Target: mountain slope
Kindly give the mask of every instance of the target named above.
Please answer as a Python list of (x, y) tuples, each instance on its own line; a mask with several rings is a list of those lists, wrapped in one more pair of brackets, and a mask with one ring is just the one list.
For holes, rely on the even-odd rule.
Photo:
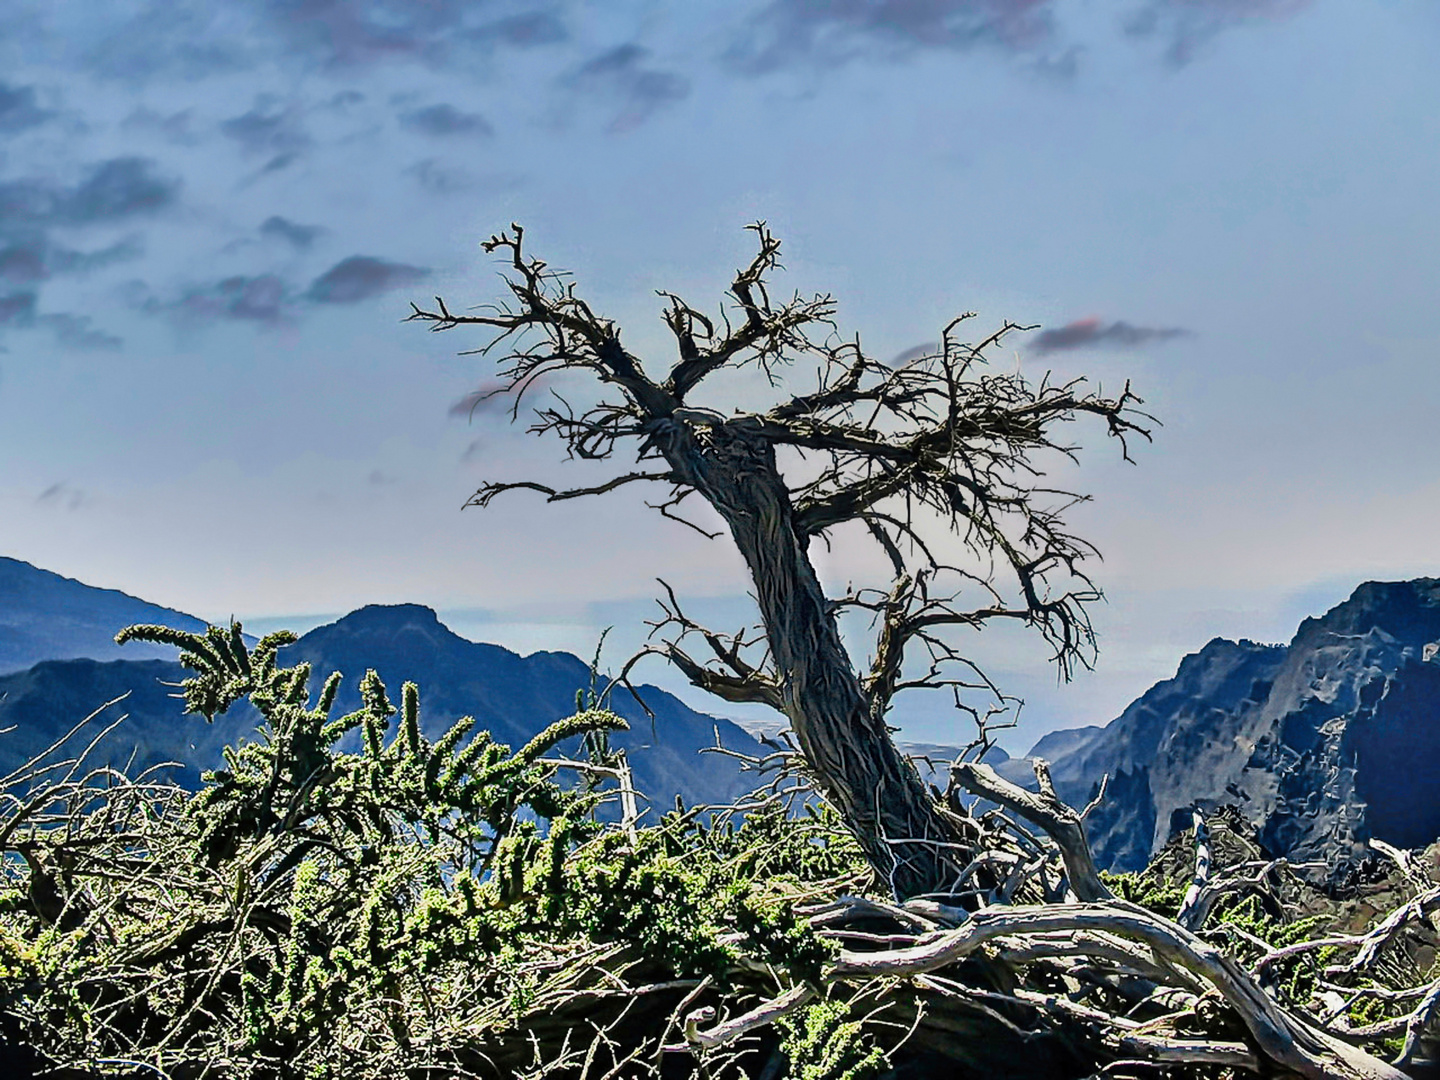
[(112, 640), (120, 628), (137, 623), (160, 624), (183, 630), (204, 630), (204, 622), (189, 615), (144, 601), (116, 590), (96, 588), (12, 558), (0, 557), (0, 674), (24, 670), (42, 661), (84, 657), (97, 660), (173, 659), (174, 649), (139, 642), (122, 648)]
[(176, 761), (183, 767), (164, 776), (194, 789), (199, 783), (201, 771), (222, 764), (221, 747), (253, 732), (259, 717), (246, 703), (239, 703), (210, 725), (200, 717), (185, 717), (174, 685), (189, 674), (175, 661), (150, 660), (101, 662), (88, 659), (44, 661), (21, 672), (0, 676), (0, 775), (6, 775), (40, 753), (105, 703), (124, 698), (100, 712), (60, 750), (45, 759), (51, 762), (75, 756), (115, 720), (122, 721), (96, 745), (86, 759), (87, 768), (106, 766), (126, 769), (132, 776), (161, 762)]
[[(397, 702), (403, 681), (414, 681), (420, 686), (422, 728), (435, 739), (461, 716), (471, 715), (497, 738), (517, 748), (550, 723), (575, 712), (576, 691), (590, 686), (589, 666), (568, 653), (537, 653), (525, 658), (498, 646), (473, 643), (453, 634), (428, 607), (366, 607), (307, 634), (281, 652), (281, 663), (312, 662), (311, 695), (334, 669), (345, 677), (335, 706), (341, 713), (359, 707), (358, 684), (368, 668), (377, 670)], [(122, 767), (134, 756), (133, 770), (172, 760), (185, 766), (173, 778), (193, 788), (202, 770), (220, 766), (222, 745), (253, 736), (258, 715), (243, 702), (209, 725), (201, 717), (185, 717), (174, 686), (189, 674), (174, 661), (69, 659), (43, 661), (23, 671), (0, 676), (0, 733), (0, 771), (1, 776), (29, 760), (103, 703), (128, 694), (97, 717), (68, 749), (73, 754), (122, 713), (129, 715), (95, 747), (88, 764)], [(631, 731), (612, 735), (612, 744), (627, 749), (637, 788), (663, 811), (681, 794), (687, 803), (728, 801), (751, 788), (733, 758), (699, 753), (719, 735), (726, 747), (748, 754), (761, 754), (761, 745), (733, 723), (699, 714), (662, 690), (643, 686), (639, 691), (655, 714), (653, 723), (627, 693), (616, 694), (611, 705), (631, 722)]]
[(1058, 792), (1072, 804), (1084, 805), (1103, 774), (1111, 776), (1106, 800), (1086, 822), (1100, 865), (1137, 870), (1162, 846), (1191, 805), (1237, 804), (1270, 849), (1301, 861), (1319, 859), (1341, 866), (1361, 858), (1370, 837), (1413, 848), (1440, 837), (1440, 804), (1433, 796), (1440, 779), (1440, 579), (1418, 579), (1410, 582), (1366, 583), (1323, 617), (1305, 620), (1288, 647), (1216, 639), (1182, 662), (1175, 678), (1157, 684), (1107, 727), (1043, 739), (1030, 754), (1050, 758)]
[[(421, 724), (428, 737), (437, 738), (458, 716), (472, 715), (499, 740), (518, 746), (549, 723), (575, 712), (576, 691), (590, 686), (590, 667), (570, 653), (540, 652), (524, 657), (496, 645), (475, 643), (459, 637), (441, 623), (433, 610), (417, 605), (371, 606), (360, 609), (335, 622), (316, 628), (280, 653), (281, 663), (311, 662), (317, 682), (336, 669), (346, 676), (336, 706), (344, 711), (359, 706), (358, 683), (367, 669), (374, 668), (397, 699), (402, 681), (415, 681), (420, 688)], [(626, 749), (638, 789), (653, 798), (659, 810), (667, 809), (678, 792), (689, 802), (722, 802), (744, 793), (750, 786), (732, 758), (698, 753), (718, 736), (726, 747), (751, 755), (763, 753), (760, 743), (734, 723), (695, 712), (669, 693), (644, 685), (639, 694), (655, 714), (653, 722), (627, 692), (618, 689), (608, 704), (631, 723), (630, 731), (612, 734), (611, 744)]]

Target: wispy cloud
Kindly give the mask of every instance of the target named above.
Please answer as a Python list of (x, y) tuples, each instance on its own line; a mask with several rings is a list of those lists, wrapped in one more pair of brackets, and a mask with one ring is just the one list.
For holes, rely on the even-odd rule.
[(0, 296), (0, 330), (6, 331), (39, 329), (51, 332), (57, 342), (64, 347), (86, 351), (119, 349), (123, 343), (122, 339), (104, 331), (94, 328), (91, 317), (64, 313), (38, 312), (38, 294), (33, 290), (24, 290)]
[(941, 343), (933, 342), (913, 346), (897, 354), (890, 362), (892, 366), (899, 366), (926, 356), (933, 356), (941, 352), (943, 347)]
[(298, 249), (308, 249), (320, 235), (326, 231), (322, 227), (301, 225), (279, 215), (272, 215), (261, 224), (258, 231), (263, 237), (281, 240)]
[(542, 10), (495, 19), (490, 5), (467, 0), (264, 0), (262, 7), (268, 28), (279, 35), (286, 52), (327, 68), (353, 67), (408, 60), (438, 67), (474, 50), (488, 51), (497, 46), (528, 48), (560, 43), (570, 36), (556, 10)]
[(165, 209), (176, 201), (180, 187), (179, 181), (162, 175), (152, 160), (135, 157), (119, 157), (92, 165), (83, 179), (72, 187), (44, 177), (0, 182), (0, 228), (33, 227), (109, 223)]
[(37, 103), (36, 89), (32, 86), (16, 86), (0, 80), (0, 131), (13, 132), (40, 125), (56, 115), (53, 111), (41, 108)]
[(352, 256), (338, 263), (314, 280), (304, 295), (313, 302), (329, 304), (358, 302), (418, 282), (431, 274), (427, 269), (366, 256)]
[[(156, 295), (143, 281), (133, 281), (124, 288), (124, 299), (132, 309), (148, 314), (168, 317), (182, 323), (245, 322), (264, 327), (294, 326), (309, 310), (321, 305), (357, 303), (416, 282), (431, 274), (427, 269), (367, 256), (353, 256), (339, 262), (313, 280), (307, 289), (300, 289), (278, 273), (238, 274), (192, 285), (169, 297)], [(270, 229), (284, 236), (283, 230)]]
[(510, 384), (506, 381), (498, 380), (489, 380), (477, 389), (466, 394), (452, 403), (448, 410), (448, 415), (453, 418), (471, 418), (477, 414), (493, 411), (510, 405), (514, 399), (504, 395)]
[(1159, 38), (1167, 42), (1166, 59), (1175, 66), (1182, 66), (1191, 61), (1201, 49), (1219, 34), (1233, 27), (1251, 23), (1283, 20), (1296, 15), (1311, 6), (1311, 0), (1150, 0), (1125, 21), (1125, 30), (1130, 36), (1140, 38)]
[(408, 130), (434, 137), (470, 135), (475, 136), (489, 136), (494, 134), (494, 129), (483, 116), (477, 113), (461, 111), (451, 104), (443, 103), (401, 113), (399, 119), (401, 126)]
[(298, 110), (292, 106), (280, 106), (268, 100), (258, 103), (249, 111), (221, 122), (219, 126), (222, 133), (237, 142), (248, 152), (257, 154), (292, 155), (311, 146), (311, 138), (302, 126)]
[(84, 491), (73, 486), (66, 482), (58, 482), (50, 485), (34, 499), (37, 505), (64, 509), (74, 511), (82, 508), (91, 502), (89, 495)]
[(25, 326), (33, 320), (38, 295), (32, 291), (22, 291), (0, 296), (0, 326)]
[(185, 3), (174, 0), (137, 0), (124, 5), (109, 5), (87, 12), (90, 38), (76, 40), (70, 48), (83, 57), (87, 70), (103, 77), (140, 84), (157, 77), (176, 76), (193, 80), (250, 68), (259, 58), (252, 32), (253, 21), (229, 5), (217, 3)]
[(518, 189), (527, 185), (528, 177), (523, 174), (504, 172), (476, 172), (461, 166), (444, 162), (432, 157), (420, 160), (406, 169), (405, 174), (414, 178), (419, 185), (431, 194), (445, 196), (461, 192), (481, 191), (493, 195)]
[(518, 47), (534, 47), (557, 44), (568, 40), (569, 34), (561, 19), (553, 12), (540, 11), (510, 16), (483, 25), (468, 36), (477, 41), (495, 41)]
[(1051, 0), (775, 0), (755, 14), (726, 56), (736, 69), (758, 75), (794, 66), (834, 64), (861, 57), (898, 58), (922, 49), (962, 50), (984, 45), (1000, 46), (1013, 51), (1028, 51), (1048, 42), (1052, 35)]
[(421, 187), (427, 191), (439, 195), (447, 195), (476, 188), (480, 184), (480, 180), (473, 172), (456, 166), (446, 165), (433, 158), (425, 158), (406, 169), (406, 174), (414, 177)]
[(291, 290), (281, 278), (273, 274), (262, 274), (254, 276), (234, 275), (204, 287), (192, 290), (169, 307), (185, 316), (202, 319), (223, 319), (273, 324), (285, 321), (290, 314), (295, 301)]
[(1193, 332), (1182, 328), (1159, 328), (1136, 326), (1124, 321), (1105, 323), (1100, 319), (1092, 317), (1074, 321), (1059, 328), (1042, 331), (1030, 346), (1030, 351), (1037, 355), (1093, 347), (1134, 348), (1157, 342), (1183, 337), (1193, 336)]
[(434, 59), (446, 49), (449, 35), (462, 28), (465, 4), (457, 0), (269, 0), (263, 6), (267, 19), (293, 53), (302, 53), (325, 66), (337, 67), (363, 65), (392, 59)]
[(0, 296), (0, 327), (6, 330), (47, 329), (63, 348), (90, 350), (120, 348), (122, 339), (94, 327), (89, 316), (41, 310), (36, 287), (56, 276), (81, 274), (140, 256), (142, 241), (133, 235), (89, 252), (57, 241), (52, 234), (58, 229), (114, 225), (167, 209), (177, 202), (181, 183), (161, 173), (152, 160), (136, 157), (118, 157), (92, 164), (73, 184), (48, 176), (0, 181), (0, 286), (23, 286)]
[(618, 107), (609, 124), (609, 130), (618, 133), (636, 128), (660, 109), (684, 99), (690, 94), (691, 82), (683, 76), (647, 65), (649, 51), (638, 44), (627, 43), (603, 52), (582, 65), (568, 81), (572, 88), (587, 96), (598, 96), (615, 103)]
[[(570, 37), (559, 1), (528, 12), (497, 16), (496, 4), (474, 0), (129, 0), (122, 4), (98, 5), (86, 12), (84, 28), (71, 27), (64, 54), (80, 58), (86, 69), (97, 76), (138, 84), (173, 78), (196, 80), (277, 65), (291, 73), (353, 69), (389, 63), (412, 63), (434, 68), (477, 62), (500, 49), (534, 49), (567, 41)], [(5, 34), (43, 41), (55, 33), (45, 0), (10, 1), (5, 13)]]
[(169, 143), (185, 146), (193, 146), (200, 141), (193, 110), (189, 108), (166, 114), (141, 106), (128, 115), (122, 123), (122, 129), (129, 131), (153, 132)]
[(92, 319), (88, 316), (65, 313), (47, 313), (36, 317), (35, 324), (51, 331), (60, 345), (83, 351), (114, 351), (123, 347), (123, 339), (106, 331), (94, 327)]
[(56, 242), (43, 230), (21, 230), (7, 238), (0, 237), (0, 281), (25, 284), (46, 280), (56, 275), (82, 273), (138, 257), (142, 252), (142, 246), (137, 237), (129, 237), (96, 251), (86, 252), (73, 249)]

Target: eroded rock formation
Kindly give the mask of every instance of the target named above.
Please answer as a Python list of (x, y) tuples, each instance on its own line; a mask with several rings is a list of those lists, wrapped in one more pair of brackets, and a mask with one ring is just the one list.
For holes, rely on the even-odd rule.
[(1176, 826), (1189, 825), (1188, 809), (1234, 804), (1256, 826), (1263, 845), (1296, 861), (1323, 860), (1340, 872), (1364, 857), (1371, 836), (1401, 847), (1421, 847), (1440, 836), (1440, 578), (1366, 583), (1324, 616), (1304, 621), (1289, 646), (1217, 639), (1183, 660), (1175, 677), (1153, 687), (1107, 727), (1054, 733), (1037, 743), (1030, 756), (1050, 758), (1058, 792), (1070, 803), (1083, 806), (1104, 774), (1110, 775), (1107, 797), (1086, 822), (1099, 863), (1117, 869), (1138, 869), (1162, 847)]

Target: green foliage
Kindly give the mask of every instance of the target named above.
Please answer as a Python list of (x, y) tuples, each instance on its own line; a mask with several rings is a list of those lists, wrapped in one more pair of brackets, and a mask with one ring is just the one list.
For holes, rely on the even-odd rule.
[(1272, 947), (1281, 948), (1312, 938), (1332, 921), (1330, 915), (1318, 914), (1289, 921), (1278, 920), (1266, 912), (1259, 896), (1250, 894), (1217, 905), (1214, 917), (1217, 923), (1233, 925), (1262, 940)]
[(884, 1055), (865, 1031), (861, 1023), (849, 1017), (849, 1009), (843, 1002), (821, 1001), (812, 1004), (794, 1016), (780, 1019), (779, 1025), (785, 1036), (780, 1046), (789, 1063), (788, 1077), (792, 1080), (867, 1080), (878, 1075), (885, 1062)]
[[(576, 1024), (637, 1024), (630, 1038), (658, 1042), (693, 980), (709, 978), (714, 1002), (746, 1001), (775, 980), (817, 983), (834, 947), (815, 936), (795, 905), (836, 884), (860, 890), (870, 877), (858, 848), (827, 809), (792, 819), (778, 803), (760, 804), (743, 818), (678, 808), (647, 827), (621, 828), (601, 812), (623, 758), (604, 738), (625, 726), (593, 693), (515, 753), (463, 717), (432, 744), (423, 734), (419, 689), (406, 682), (396, 707), (373, 670), (360, 681), (360, 709), (333, 716), (340, 675), (331, 675), (311, 703), (309, 665), (280, 668), (276, 653), (293, 635), (271, 634), (249, 652), (237, 626), (198, 634), (134, 626), (119, 638), (172, 643), (194, 675), (182, 684), (187, 710), (210, 719), (246, 696), (264, 719), (254, 738), (225, 751), (225, 761), (193, 796), (159, 785), (72, 786), (51, 793), (48, 815), (0, 820), (13, 851), (32, 850), (34, 863), (7, 863), (0, 895), (0, 1014), (59, 1068), (102, 1058), (141, 1062), (172, 1077), (337, 1077), (566, 1075), (567, 1032)], [(807, 1080), (860, 1080), (877, 1053), (841, 1004), (805, 1015), (790, 1036)], [(659, 1015), (635, 1011), (631, 983), (671, 986), (651, 997)], [(579, 740), (589, 758), (576, 762), (583, 784), (550, 754)], [(41, 910), (45, 880), (63, 895), (59, 911)], [(339, 749), (353, 732), (359, 752)]]
[(836, 841), (833, 851), (816, 844), (803, 827), (783, 828), (784, 812), (777, 806), (753, 812), (737, 829), (728, 820), (723, 826), (707, 825), (695, 811), (672, 810), (654, 827), (640, 831), (634, 842), (614, 831), (579, 852), (567, 870), (566, 887), (546, 892), (547, 907), (537, 914), (596, 941), (634, 941), (650, 959), (661, 960), (681, 978), (723, 974), (743, 956), (790, 973), (792, 980), (818, 981), (822, 964), (833, 956), (833, 948), (815, 937), (794, 911), (793, 897), (804, 892), (807, 883), (836, 875), (812, 873), (817, 867), (859, 878), (867, 875), (858, 846)]
[(1188, 886), (1181, 882), (1169, 880), (1158, 874), (1147, 870), (1140, 872), (1112, 873), (1101, 871), (1101, 879), (1118, 897), (1137, 904), (1159, 914), (1172, 918), (1178, 913)]
[[(1397, 1003), (1378, 997), (1360, 997), (1349, 1005), (1347, 1013), (1351, 1027), (1360, 1027), (1381, 1022), (1405, 1014), (1406, 1009), (1397, 1007)], [(1404, 1042), (1403, 1034), (1384, 1037), (1380, 1040), (1385, 1053), (1393, 1059), (1400, 1052)]]

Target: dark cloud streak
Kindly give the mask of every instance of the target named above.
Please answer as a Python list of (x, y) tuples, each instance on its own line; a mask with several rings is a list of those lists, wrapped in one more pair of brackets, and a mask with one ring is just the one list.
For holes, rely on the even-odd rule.
[(143, 282), (133, 281), (124, 289), (129, 307), (150, 315), (165, 315), (182, 322), (246, 322), (263, 327), (293, 326), (312, 306), (357, 303), (416, 282), (430, 275), (431, 270), (367, 256), (353, 256), (339, 262), (315, 279), (303, 293), (277, 273), (239, 274), (190, 287), (171, 300), (155, 296)]
[(282, 279), (272, 273), (253, 276), (235, 275), (221, 280), (210, 286), (194, 290), (170, 307), (184, 316), (205, 319), (224, 319), (272, 324), (286, 321), (293, 299), (292, 292)]
[(40, 506), (62, 507), (71, 511), (81, 509), (91, 501), (87, 493), (70, 485), (66, 482), (58, 482), (52, 484), (40, 493), (34, 501)]
[(468, 0), (266, 0), (262, 8), (270, 28), (281, 38), (286, 51), (327, 68), (356, 67), (394, 61), (419, 62), (436, 68), (455, 61), (459, 53), (492, 50), (497, 44), (517, 48), (545, 46), (567, 40), (570, 35), (556, 13), (542, 10), (493, 19), (484, 5)]
[(31, 290), (0, 296), (0, 325), (25, 326), (33, 321), (37, 298), (37, 294)]
[(1183, 337), (1193, 336), (1193, 332), (1182, 328), (1156, 328), (1136, 326), (1124, 321), (1117, 321), (1105, 324), (1095, 317), (1075, 321), (1055, 329), (1043, 331), (1029, 348), (1036, 355), (1093, 347), (1135, 348), (1157, 342)]
[(79, 274), (138, 257), (143, 251), (138, 237), (130, 237), (95, 252), (82, 252), (54, 242), (44, 230), (20, 230), (7, 240), (0, 239), (0, 279), (25, 284), (46, 280), (58, 274)]
[(322, 227), (301, 225), (279, 215), (272, 215), (263, 222), (258, 230), (263, 237), (281, 239), (297, 249), (308, 249), (320, 235), (326, 231)]
[(451, 404), (446, 413), (453, 418), (471, 418), (476, 415), (493, 411), (511, 406), (511, 400), (502, 395), (511, 386), (507, 380), (489, 380), (479, 388), (465, 395)]
[(0, 131), (15, 132), (43, 124), (55, 115), (53, 111), (42, 109), (37, 105), (35, 88), (30, 86), (15, 86), (0, 80)]
[(1311, 0), (1150, 0), (1125, 21), (1125, 32), (1133, 38), (1167, 38), (1166, 61), (1178, 68), (1187, 64), (1216, 36), (1236, 26), (1263, 21), (1279, 21), (1295, 16), (1311, 6)]
[(402, 113), (399, 118), (402, 128), (422, 134), (435, 137), (443, 137), (461, 135), (475, 135), (490, 136), (494, 134), (494, 128), (481, 114), (462, 111), (449, 104), (437, 104), (423, 108)]
[(123, 339), (105, 331), (94, 328), (90, 317), (63, 313), (52, 313), (39, 316), (35, 319), (36, 324), (51, 331), (60, 344), (72, 348), (88, 351), (114, 351), (123, 347)]
[(179, 181), (160, 176), (152, 160), (135, 157), (121, 157), (95, 164), (79, 184), (72, 188), (46, 180), (28, 179), (0, 183), (0, 228), (104, 224), (165, 209), (176, 201), (180, 187)]
[(414, 177), (425, 190), (437, 195), (449, 195), (457, 192), (471, 190), (479, 186), (479, 180), (475, 175), (461, 168), (445, 165), (432, 158), (426, 158), (405, 170), (406, 174)]
[(525, 48), (557, 44), (568, 40), (569, 34), (565, 27), (555, 14), (548, 12), (534, 12), (504, 18), (487, 24), (468, 35), (474, 40), (483, 42), (498, 41), (508, 45)]
[(390, 262), (367, 256), (352, 256), (338, 263), (314, 280), (305, 294), (306, 299), (316, 303), (335, 304), (361, 301), (422, 280), (430, 274), (429, 270), (405, 264)]
[(145, 107), (141, 107), (132, 112), (122, 123), (122, 129), (129, 131), (148, 131), (156, 133), (162, 138), (175, 145), (192, 146), (199, 142), (199, 136), (195, 130), (193, 110), (188, 108), (166, 115)]
[(219, 125), (222, 133), (237, 142), (249, 152), (281, 155), (293, 154), (310, 146), (311, 139), (301, 126), (296, 111), (290, 108), (272, 109), (260, 104), (243, 114), (224, 121)]
[(726, 57), (732, 67), (748, 74), (763, 74), (795, 66), (835, 64), (864, 56), (897, 59), (921, 49), (962, 50), (984, 45), (997, 46), (1013, 52), (1032, 51), (1052, 38), (1051, 0), (775, 0), (753, 17), (746, 34), (732, 45)]
[(599, 94), (619, 102), (620, 110), (610, 121), (609, 130), (616, 133), (634, 129), (659, 110), (686, 98), (692, 89), (689, 80), (679, 75), (644, 65), (650, 52), (638, 44), (627, 43), (606, 51), (582, 65), (570, 80), (572, 88), (587, 95)]
[(12, 330), (41, 329), (50, 331), (62, 346), (86, 350), (115, 350), (123, 344), (122, 339), (93, 327), (90, 317), (63, 313), (37, 313), (38, 295), (28, 290), (0, 296), (0, 328)]

